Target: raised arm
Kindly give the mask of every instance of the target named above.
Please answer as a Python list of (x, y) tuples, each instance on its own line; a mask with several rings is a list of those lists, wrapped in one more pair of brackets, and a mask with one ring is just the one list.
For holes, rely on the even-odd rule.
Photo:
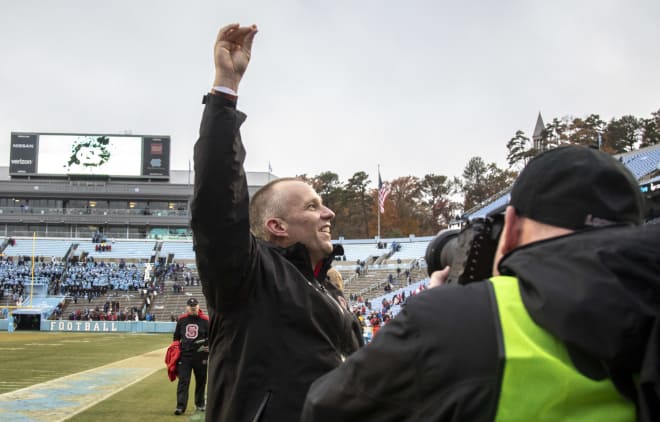
[[(221, 304), (237, 300), (236, 294), (249, 265), (252, 241), (250, 236), (248, 211), (249, 197), (244, 169), (245, 149), (242, 143), (239, 130), (245, 118), (244, 114), (236, 110), (236, 97), (222, 92), (228, 89), (236, 91), (250, 59), (252, 42), (257, 30), (256, 26), (240, 27), (237, 23), (221, 28), (215, 43), (214, 54), (215, 72), (214, 87), (205, 100), (206, 104), (194, 153), (195, 171), (195, 184), (191, 207), (192, 217), (191, 222), (198, 270), (208, 305), (217, 311)], [(217, 91), (215, 87), (223, 87), (222, 91)]]

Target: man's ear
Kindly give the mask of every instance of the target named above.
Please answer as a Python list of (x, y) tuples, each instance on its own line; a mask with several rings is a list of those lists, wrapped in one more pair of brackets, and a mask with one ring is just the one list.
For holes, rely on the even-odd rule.
[(493, 275), (499, 275), (498, 266), (502, 257), (509, 252), (519, 246), (521, 235), (521, 230), (520, 217), (517, 215), (514, 207), (510, 205), (506, 207), (504, 224), (495, 255), (493, 263)]
[(281, 238), (285, 238), (289, 236), (286, 222), (279, 218), (272, 217), (266, 220), (265, 224), (268, 231), (272, 237)]

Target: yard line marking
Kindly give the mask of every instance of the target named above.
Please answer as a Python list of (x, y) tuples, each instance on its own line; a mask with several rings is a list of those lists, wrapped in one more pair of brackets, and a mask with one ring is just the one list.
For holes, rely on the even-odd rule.
[(137, 356), (110, 363), (102, 366), (77, 373), (68, 375), (49, 381), (6, 393), (0, 395), (0, 414), (8, 420), (19, 422), (63, 421), (89, 408), (132, 385), (136, 384), (165, 366), (164, 359), (167, 347)]

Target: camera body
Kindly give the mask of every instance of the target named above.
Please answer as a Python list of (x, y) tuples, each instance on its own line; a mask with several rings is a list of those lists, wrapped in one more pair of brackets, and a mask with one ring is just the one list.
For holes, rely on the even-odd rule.
[(465, 284), (486, 279), (492, 276), (492, 267), (495, 254), (504, 223), (504, 216), (500, 212), (483, 218), (477, 218), (466, 222), (462, 229), (450, 229), (441, 231), (428, 245), (425, 256), (429, 276), (435, 270), (440, 270), (449, 264), (451, 268), (447, 283), (454, 283)]

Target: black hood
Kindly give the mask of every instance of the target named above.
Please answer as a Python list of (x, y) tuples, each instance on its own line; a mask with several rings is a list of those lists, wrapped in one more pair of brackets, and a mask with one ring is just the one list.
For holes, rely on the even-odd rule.
[[(593, 379), (611, 378), (622, 393), (638, 401), (641, 406), (659, 409), (660, 390), (660, 224), (636, 227), (621, 226), (584, 231), (527, 245), (513, 251), (502, 259), (499, 266), (501, 275), (516, 275), (520, 281), (522, 299), (533, 320), (565, 343), (575, 365), (580, 372)], [(636, 373), (640, 375), (641, 392), (635, 390), (632, 380)]]

